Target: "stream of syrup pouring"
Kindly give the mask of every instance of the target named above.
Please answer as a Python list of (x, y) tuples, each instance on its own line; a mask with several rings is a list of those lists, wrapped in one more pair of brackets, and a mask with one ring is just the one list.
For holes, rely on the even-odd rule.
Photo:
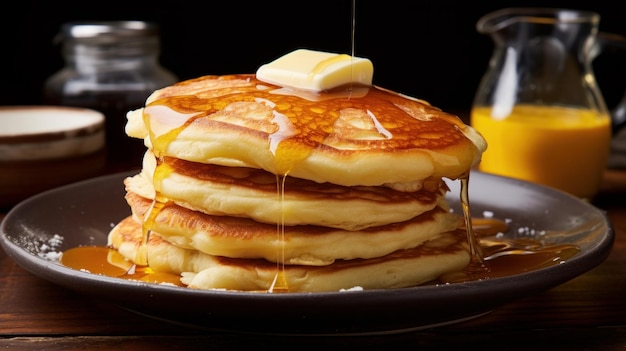
[[(518, 274), (558, 264), (578, 253), (580, 249), (572, 245), (547, 245), (533, 238), (515, 239), (500, 239), (497, 234), (509, 232), (508, 225), (502, 220), (491, 218), (471, 218), (469, 194), (469, 172), (460, 179), (460, 199), (464, 222), (464, 228), (458, 228), (466, 231), (470, 256), (470, 261), (465, 270), (444, 275), (432, 284), (444, 284), (487, 279)], [(105, 247), (76, 247), (63, 252), (60, 262), (71, 268), (108, 276), (154, 283), (184, 286), (178, 275), (154, 271), (149, 267), (148, 242), (150, 235), (150, 228), (161, 209), (166, 205), (168, 200), (160, 195), (158, 190), (155, 199), (143, 222), (143, 244), (137, 255), (135, 264), (127, 260), (116, 250)], [(285, 188), (285, 180), (291, 166), (308, 154), (291, 151), (287, 135), (276, 133), (270, 141), (277, 162), (276, 170), (277, 195), (282, 204), (284, 200)], [(288, 292), (289, 288), (285, 277), (284, 256), (284, 245), (277, 252), (277, 265), (276, 274), (268, 292)], [(277, 226), (277, 234), (278, 242), (284, 243), (285, 230), (284, 218), (279, 218)], [(352, 2), (352, 57), (355, 57), (355, 0)], [(155, 184), (167, 176), (167, 168), (157, 166), (154, 178)], [(185, 128), (178, 128), (169, 132), (165, 141), (172, 139)], [(276, 122), (280, 124), (279, 115)], [(347, 89), (352, 90), (351, 85)]]

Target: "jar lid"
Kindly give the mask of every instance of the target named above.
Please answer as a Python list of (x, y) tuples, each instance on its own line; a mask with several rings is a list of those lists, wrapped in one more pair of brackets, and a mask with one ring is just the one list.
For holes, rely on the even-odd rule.
[(62, 25), (61, 31), (55, 39), (56, 42), (67, 41), (86, 41), (104, 44), (128, 39), (129, 40), (140, 38), (153, 37), (158, 37), (159, 33), (158, 25), (154, 23), (142, 21), (96, 21), (92, 22), (67, 22)]
[(54, 39), (56, 44), (62, 44), (65, 56), (77, 56), (98, 58), (117, 57), (133, 57), (138, 55), (155, 54), (160, 51), (160, 45), (159, 28), (157, 24), (143, 21), (93, 21), (91, 22), (68, 22), (63, 24), (60, 32)]

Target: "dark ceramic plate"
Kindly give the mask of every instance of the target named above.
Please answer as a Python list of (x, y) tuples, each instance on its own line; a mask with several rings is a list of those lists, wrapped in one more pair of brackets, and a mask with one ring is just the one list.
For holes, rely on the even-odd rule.
[[(287, 293), (273, 294), (220, 291), (203, 291), (117, 279), (69, 269), (56, 262), (56, 253), (81, 245), (105, 245), (107, 234), (114, 224), (130, 213), (124, 199), (123, 178), (130, 174), (119, 174), (97, 178), (51, 190), (27, 199), (12, 209), (5, 217), (0, 228), (0, 242), (9, 256), (29, 272), (64, 287), (101, 299), (110, 301), (142, 315), (196, 328), (270, 334), (374, 334), (395, 333), (449, 324), (480, 316), (511, 301), (550, 289), (584, 273), (601, 263), (609, 254), (613, 241), (614, 233), (605, 213), (588, 203), (558, 191), (516, 180), (475, 172), (470, 178), (470, 197), (473, 216), (482, 217), (488, 210), (498, 218), (511, 220), (510, 236), (517, 235), (518, 227), (524, 234), (535, 229), (544, 232), (548, 241), (577, 245), (581, 252), (562, 264), (521, 274), (485, 280), (437, 286), (422, 286), (400, 289), (315, 293)], [(449, 199), (455, 211), (459, 211), (459, 181), (448, 181), (451, 188)]]

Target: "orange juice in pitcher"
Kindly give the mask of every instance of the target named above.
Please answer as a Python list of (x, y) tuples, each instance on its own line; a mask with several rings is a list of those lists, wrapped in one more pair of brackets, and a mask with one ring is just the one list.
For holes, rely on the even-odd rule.
[(492, 12), (482, 17), (477, 23), (478, 32), (491, 36), (496, 45), (487, 70), (479, 85), (474, 98), (471, 115), (471, 125), (484, 136), (489, 145), (479, 167), (482, 171), (521, 179), (557, 188), (583, 198), (592, 198), (598, 191), (610, 152), (611, 130), (611, 118), (593, 74), (591, 62), (601, 49), (597, 39), (600, 16), (595, 12), (563, 9), (533, 8), (512, 8)]
[(609, 153), (611, 133), (609, 116), (600, 114), (596, 111), (552, 106), (534, 105), (518, 105), (504, 118), (498, 118), (492, 115), (492, 109), (484, 107), (474, 108), (471, 115), (472, 125), (483, 134), (489, 145), (483, 156), (479, 169), (486, 172), (523, 179), (557, 188), (581, 197), (590, 198), (595, 194), (600, 184)]

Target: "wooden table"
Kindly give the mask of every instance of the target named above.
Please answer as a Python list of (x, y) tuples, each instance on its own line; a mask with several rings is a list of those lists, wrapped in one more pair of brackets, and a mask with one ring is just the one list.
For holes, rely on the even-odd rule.
[(606, 261), (587, 273), (548, 291), (503, 306), (481, 317), (462, 323), (410, 333), (383, 336), (305, 337), (279, 337), (205, 332), (173, 325), (137, 315), (114, 305), (74, 293), (32, 275), (17, 265), (0, 250), (0, 349), (53, 350), (83, 350), (94, 349), (159, 350), (230, 349), (249, 348), (253, 350), (311, 347), (342, 349), (350, 348), (421, 349), (441, 349), (449, 346), (458, 349), (501, 350), (505, 349), (524, 350), (614, 350), (626, 348), (626, 172), (614, 171), (607, 173), (605, 189), (593, 203), (606, 211), (614, 226), (616, 238), (612, 252)]

